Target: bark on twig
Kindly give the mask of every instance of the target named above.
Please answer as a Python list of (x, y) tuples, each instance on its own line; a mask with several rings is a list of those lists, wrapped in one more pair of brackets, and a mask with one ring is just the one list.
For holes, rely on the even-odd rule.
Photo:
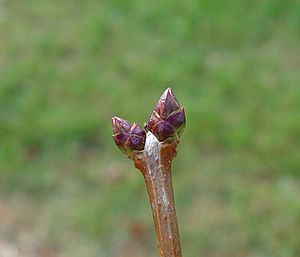
[(171, 162), (176, 155), (176, 147), (178, 143), (178, 140), (170, 139), (160, 142), (156, 138), (151, 132), (148, 132), (146, 138), (145, 149), (142, 151), (135, 151), (132, 156), (136, 168), (140, 170), (144, 177), (150, 202), (156, 232), (159, 254), (160, 257), (182, 257), (179, 233), (177, 222), (171, 174)]

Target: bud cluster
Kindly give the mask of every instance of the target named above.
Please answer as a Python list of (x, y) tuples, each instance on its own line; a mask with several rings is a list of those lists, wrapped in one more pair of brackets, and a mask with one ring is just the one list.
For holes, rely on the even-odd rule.
[[(172, 91), (171, 88), (167, 88), (157, 103), (148, 123), (147, 127), (156, 137), (159, 141), (163, 141), (168, 138), (179, 138), (183, 131), (186, 123), (185, 112), (183, 107), (181, 107), (178, 101)], [(146, 131), (140, 127), (135, 123), (131, 124), (129, 121), (116, 117), (112, 117), (113, 131), (113, 138), (116, 144), (120, 149), (122, 151), (129, 156), (135, 150), (143, 150), (145, 145), (146, 137)]]

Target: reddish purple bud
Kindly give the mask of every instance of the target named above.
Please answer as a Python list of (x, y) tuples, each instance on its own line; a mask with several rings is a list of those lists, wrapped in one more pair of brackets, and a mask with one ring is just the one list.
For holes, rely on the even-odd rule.
[(140, 127), (135, 123), (134, 122), (130, 129), (130, 133), (141, 137), (145, 137), (145, 130)]
[(179, 103), (177, 99), (173, 93), (171, 88), (169, 86), (164, 92), (157, 103), (155, 108), (154, 110), (159, 114), (162, 119), (164, 119), (168, 116), (174, 111), (179, 109), (180, 107)]
[(113, 138), (115, 142), (118, 147), (122, 152), (126, 153), (126, 150), (124, 146), (126, 141), (128, 140), (128, 134), (121, 133), (113, 135)]
[(174, 126), (173, 126), (169, 123), (165, 121), (160, 121), (156, 123), (155, 123), (153, 127), (151, 127), (151, 132), (156, 136), (159, 141), (161, 141), (165, 140), (165, 139), (173, 136), (176, 132), (176, 130)]
[(112, 126), (113, 132), (114, 134), (122, 132), (126, 132), (130, 130), (132, 124), (128, 121), (124, 119), (114, 116), (112, 119)]
[(128, 140), (127, 143), (127, 147), (131, 150), (142, 150), (144, 149), (145, 139), (145, 138), (139, 136), (131, 135)]
[(116, 144), (122, 152), (123, 152), (128, 155), (130, 155), (131, 154), (133, 150), (143, 150), (145, 144), (146, 134), (145, 130), (141, 128), (135, 123), (132, 124), (128, 121), (117, 117), (113, 117), (112, 120), (113, 134), (113, 138)]
[(185, 112), (183, 107), (182, 106), (179, 110), (175, 111), (168, 116), (165, 121), (171, 124), (175, 127), (176, 131), (177, 131), (178, 137), (180, 137), (185, 127), (186, 120), (185, 116)]
[(155, 126), (155, 124), (156, 124), (161, 121), (163, 121), (159, 115), (156, 111), (153, 111), (152, 116), (151, 114), (150, 119), (147, 125), (147, 126), (149, 129)]
[(159, 141), (162, 141), (170, 137), (179, 138), (184, 130), (186, 121), (184, 108), (180, 106), (178, 101), (170, 88), (167, 88), (163, 94), (156, 105), (155, 109), (152, 114), (148, 123), (148, 127), (151, 132), (156, 136)]

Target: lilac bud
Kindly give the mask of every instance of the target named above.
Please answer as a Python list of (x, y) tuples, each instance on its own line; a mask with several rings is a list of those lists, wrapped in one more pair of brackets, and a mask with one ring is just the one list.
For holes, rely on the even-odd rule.
[(170, 137), (179, 138), (184, 130), (186, 121), (185, 116), (185, 112), (183, 107), (181, 107), (178, 101), (172, 91), (171, 88), (167, 88), (157, 103), (148, 123), (148, 127), (151, 132), (156, 136), (159, 141), (162, 141)]
[(154, 111), (156, 111), (160, 116), (163, 119), (167, 118), (172, 112), (178, 110), (180, 107), (180, 105), (177, 99), (173, 93), (171, 88), (169, 86), (164, 92), (157, 103), (155, 108)]
[(186, 123), (185, 112), (183, 107), (182, 107), (176, 111), (172, 112), (165, 120), (167, 122), (171, 124), (175, 127), (178, 137), (180, 137), (183, 132)]
[(126, 154), (129, 155), (131, 154), (133, 150), (143, 150), (144, 148), (145, 141), (146, 137), (146, 133), (144, 129), (141, 128), (135, 123), (132, 124), (128, 121), (114, 116), (112, 119), (113, 137), (114, 140), (119, 149)]

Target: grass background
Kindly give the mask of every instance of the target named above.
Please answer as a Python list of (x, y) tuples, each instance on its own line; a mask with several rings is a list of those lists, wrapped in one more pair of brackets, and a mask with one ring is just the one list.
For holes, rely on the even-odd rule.
[(202, 0), (172, 1), (68, 1), (1, 0), (0, 5), (0, 245), (4, 256), (6, 250), (25, 257), (76, 257), (87, 256), (124, 257), (157, 256), (152, 220), (142, 176), (115, 146), (111, 138), (111, 116), (115, 114), (141, 124), (147, 120), (155, 103), (165, 88), (171, 86), (187, 112), (187, 126), (173, 164), (175, 195), (184, 256), (239, 257), (300, 257), (300, 72), (299, 49), (300, 5), (297, 0), (229, 1)]

